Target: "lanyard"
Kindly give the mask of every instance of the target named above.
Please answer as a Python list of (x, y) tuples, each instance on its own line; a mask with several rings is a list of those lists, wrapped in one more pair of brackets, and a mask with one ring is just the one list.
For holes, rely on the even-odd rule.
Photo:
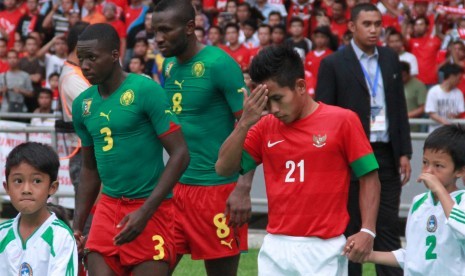
[(375, 98), (377, 94), (379, 76), (380, 74), (380, 67), (378, 63), (377, 67), (375, 74), (375, 77), (372, 83), (371, 80), (371, 79), (367, 71), (364, 67), (362, 63), (360, 62), (361, 67), (367, 81), (372, 92), (372, 97)]

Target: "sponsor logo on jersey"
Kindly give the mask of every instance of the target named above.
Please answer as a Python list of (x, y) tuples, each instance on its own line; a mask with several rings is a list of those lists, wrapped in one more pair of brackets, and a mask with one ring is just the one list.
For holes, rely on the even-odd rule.
[(272, 143), (270, 139), (268, 142), (268, 148), (270, 148), (284, 141), (286, 140), (280, 140), (273, 142)]
[(228, 242), (227, 242), (224, 240), (222, 240), (220, 241), (221, 245), (224, 245), (228, 247), (232, 250), (232, 242), (235, 240), (233, 239), (232, 239)]
[(323, 135), (313, 135), (313, 145), (318, 148), (320, 148), (326, 145), (326, 143), (327, 135), (325, 134)]
[(91, 114), (90, 110), (92, 102), (93, 99), (91, 98), (89, 99), (84, 99), (82, 103), (82, 109), (83, 111), (82, 116), (87, 116)]
[(183, 79), (180, 83), (177, 79), (176, 81), (175, 79), (174, 84), (178, 86), (180, 90), (182, 90), (182, 86), (184, 81)]
[(109, 123), (110, 119), (110, 116), (109, 118), (111, 111), (111, 109), (108, 113), (108, 114), (103, 113), (105, 112), (100, 112), (100, 114), (98, 114), (102, 117), (105, 117)]
[(169, 110), (165, 110), (165, 114), (168, 114), (173, 115), (172, 111), (168, 109)]
[(19, 271), (20, 272), (19, 276), (33, 276), (33, 271), (31, 267), (28, 263), (25, 262), (21, 264)]
[(437, 229), (438, 224), (437, 223), (437, 217), (436, 219), (435, 215), (432, 215), (428, 218), (427, 223), (426, 230), (429, 232), (435, 232)]
[(166, 78), (169, 78), (170, 76), (170, 72), (174, 64), (174, 62), (170, 62), (166, 67), (165, 69), (165, 73), (164, 74)]
[(192, 75), (196, 77), (202, 77), (204, 75), (205, 71), (205, 67), (203, 63), (204, 62), (197, 61), (199, 62), (195, 62), (192, 67)]
[(244, 93), (244, 89), (245, 90), (247, 89), (243, 87), (238, 89), (237, 88), (237, 93)]
[(126, 106), (127, 106), (131, 105), (134, 101), (134, 92), (130, 89), (128, 89), (121, 95), (120, 100), (121, 105)]

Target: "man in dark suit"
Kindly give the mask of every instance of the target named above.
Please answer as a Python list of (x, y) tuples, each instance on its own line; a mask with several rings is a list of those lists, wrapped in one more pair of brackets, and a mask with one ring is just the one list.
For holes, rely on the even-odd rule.
[[(399, 59), (395, 52), (385, 47), (377, 46), (382, 27), (381, 13), (373, 4), (359, 4), (352, 9), (349, 27), (353, 34), (353, 38), (350, 45), (323, 60), (320, 66), (316, 91), (316, 100), (350, 109), (358, 114), (371, 144), (380, 167), (379, 174), (381, 185), (381, 198), (376, 229), (367, 229), (361, 223), (361, 218), (365, 215), (360, 213), (358, 196), (360, 187), (358, 182), (355, 178), (351, 183), (349, 194), (349, 212), (351, 220), (346, 231), (346, 237), (361, 231), (376, 238), (374, 242), (374, 249), (381, 251), (391, 251), (401, 247), (398, 225), (398, 214), (400, 202), (401, 187), (410, 179), (411, 168), (409, 160), (412, 152), (410, 132), (402, 81)], [(402, 270), (383, 266), (376, 266), (378, 275), (402, 275)], [(361, 264), (349, 263), (349, 275), (361, 275)]]

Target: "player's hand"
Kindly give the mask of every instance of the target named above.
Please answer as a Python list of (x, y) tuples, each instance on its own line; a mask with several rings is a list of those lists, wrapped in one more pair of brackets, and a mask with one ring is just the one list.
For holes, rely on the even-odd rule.
[(82, 234), (83, 233), (79, 230), (75, 230), (73, 234), (75, 238), (77, 246), (78, 254), (82, 254), (84, 250), (86, 239)]
[(122, 228), (121, 232), (116, 235), (113, 240), (115, 245), (121, 245), (125, 243), (131, 242), (133, 240), (142, 232), (146, 225), (152, 214), (148, 214), (140, 209), (136, 211), (131, 213), (130, 213), (123, 218), (117, 226), (117, 228)]
[(244, 123), (248, 127), (250, 127), (260, 120), (262, 113), (265, 109), (267, 103), (268, 97), (267, 98), (268, 92), (266, 85), (259, 84), (249, 96), (247, 92), (244, 88), (243, 91), (244, 98), (243, 103), (243, 112), (240, 121)]
[(250, 194), (248, 190), (241, 187), (237, 186), (231, 193), (228, 198), (226, 204), (225, 214), (226, 218), (229, 214), (229, 220), (228, 225), (231, 227), (239, 227), (245, 224), (250, 220), (251, 214), (251, 203)]
[(400, 159), (400, 169), (401, 181), (403, 187), (410, 179), (411, 175), (411, 168), (410, 161), (407, 156), (401, 156)]
[(349, 252), (347, 256), (349, 260), (353, 262), (360, 263), (364, 262), (369, 255), (373, 249), (374, 238), (370, 234), (363, 232), (358, 232), (347, 239), (346, 243), (345, 248), (350, 247)]
[(430, 173), (423, 173), (418, 177), (417, 182), (423, 182), (428, 189), (432, 191), (431, 192), (435, 194), (437, 193), (440, 188), (444, 189), (443, 185), (441, 183), (438, 178), (434, 175)]

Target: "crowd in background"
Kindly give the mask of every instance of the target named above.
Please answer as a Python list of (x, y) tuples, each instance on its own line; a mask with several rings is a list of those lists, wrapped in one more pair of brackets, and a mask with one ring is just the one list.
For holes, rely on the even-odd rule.
[[(158, 1), (148, 2), (141, 0), (54, 0), (50, 1), (34, 0), (3, 0), (0, 9), (0, 78), (1, 112), (29, 112), (52, 113), (59, 96), (58, 77), (68, 54), (66, 35), (70, 27), (81, 21), (89, 23), (109, 23), (116, 29), (121, 39), (121, 63), (128, 72), (143, 74), (159, 83), (163, 83), (162, 65), (164, 57), (157, 51), (155, 34), (152, 27), (152, 8)], [(247, 70), (253, 58), (262, 48), (272, 44), (286, 44), (294, 48), (300, 55), (305, 66), (308, 92), (313, 95), (317, 80), (319, 64), (322, 59), (350, 43), (351, 33), (348, 29), (351, 7), (358, 3), (371, 1), (350, 0), (192, 0), (197, 12), (195, 21), (197, 38), (204, 43), (220, 47), (234, 58), (243, 70), (246, 83), (250, 83)], [(465, 118), (464, 108), (465, 78), (462, 73), (465, 65), (465, 1), (428, 1), (372, 0), (383, 14), (383, 34), (378, 45), (386, 45), (397, 53), (401, 61), (406, 100), (410, 118), (421, 118), (429, 115), (439, 123), (444, 124), (455, 118)]]

